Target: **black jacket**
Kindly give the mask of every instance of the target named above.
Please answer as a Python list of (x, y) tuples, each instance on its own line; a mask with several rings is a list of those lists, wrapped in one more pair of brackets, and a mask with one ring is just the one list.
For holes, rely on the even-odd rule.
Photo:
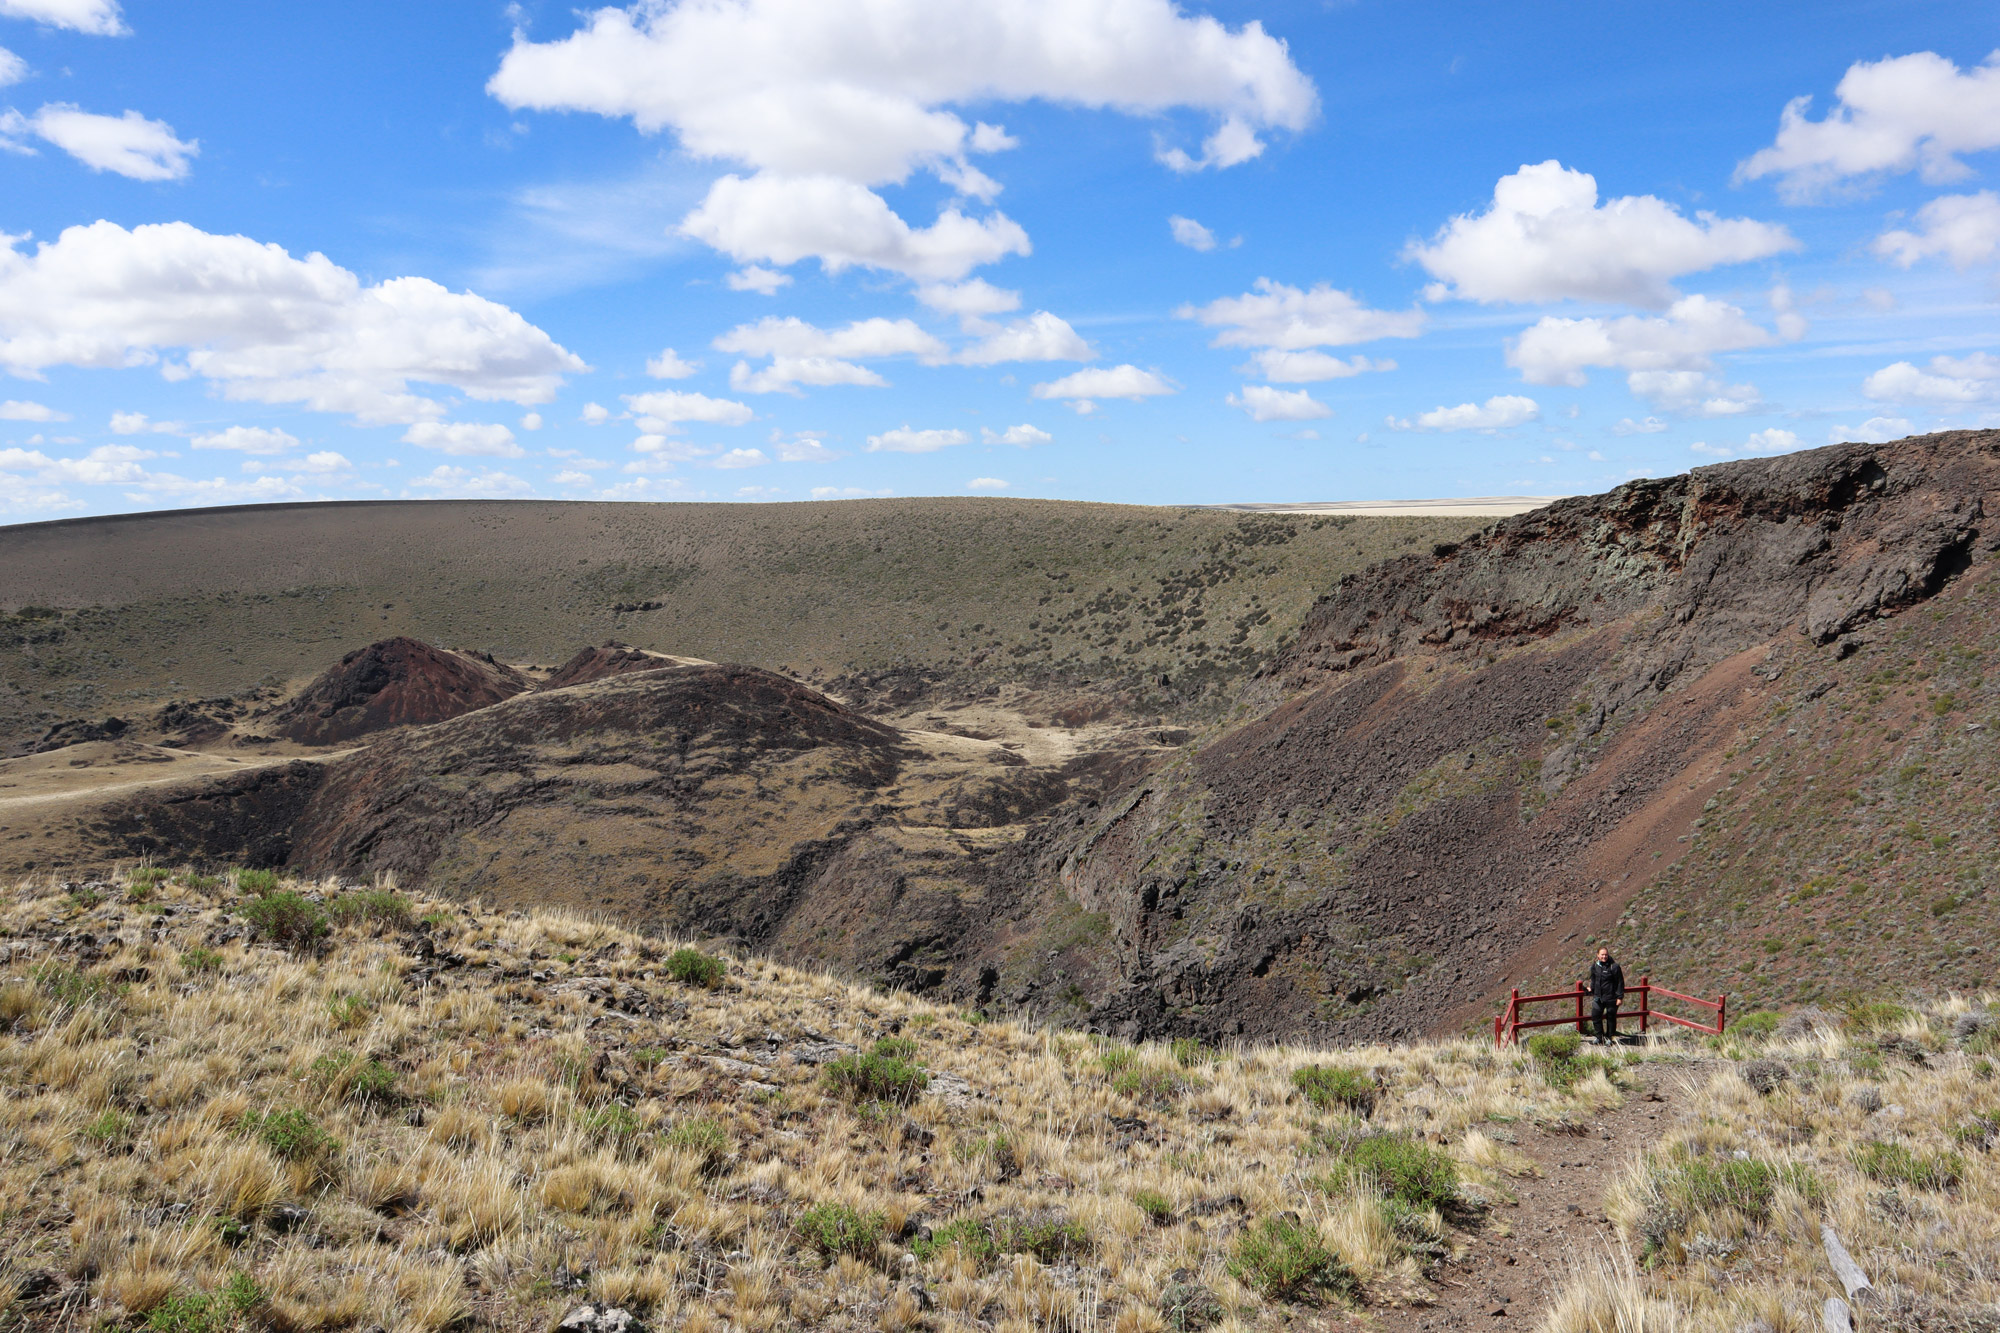
[(1615, 1003), (1622, 1000), (1625, 990), (1625, 984), (1621, 965), (1615, 960), (1607, 962), (1593, 962), (1590, 967), (1589, 982), (1592, 999)]

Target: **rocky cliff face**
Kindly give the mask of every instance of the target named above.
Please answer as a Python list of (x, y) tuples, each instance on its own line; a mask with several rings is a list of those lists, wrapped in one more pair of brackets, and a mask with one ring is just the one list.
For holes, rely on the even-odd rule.
[[(1725, 755), (1782, 703), (1772, 681), (1794, 660), (1837, 660), (1858, 646), (1854, 632), (1933, 597), (1993, 547), (1987, 511), (2000, 502), (2000, 434), (1958, 432), (1882, 446), (1851, 445), (1710, 468), (1561, 503), (1344, 581), (1312, 610), (1296, 643), (1266, 671), (1263, 715), (1188, 750), (1045, 845), (1036, 869), (1108, 926), (1093, 1021), (1130, 1030), (1362, 1037), (1423, 1031), (1586, 942), (1677, 857), (1721, 780)], [(1049, 982), (1029, 975), (1014, 988), (1032, 1006)]]

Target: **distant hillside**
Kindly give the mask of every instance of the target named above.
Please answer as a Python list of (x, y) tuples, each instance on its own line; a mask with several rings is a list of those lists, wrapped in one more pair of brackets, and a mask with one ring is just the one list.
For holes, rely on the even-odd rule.
[(938, 499), (775, 505), (458, 501), (258, 506), (0, 527), (0, 754), (11, 753), (61, 719), (144, 713), (172, 700), (240, 694), (259, 684), (300, 683), (346, 653), (395, 634), (490, 653), (503, 662), (553, 664), (607, 637), (659, 652), (763, 667), (854, 692), (920, 696), (936, 682), (1080, 681), (1135, 712), (1212, 712), (1298, 622), (1323, 588), (1385, 556), (1464, 536), (1490, 519), (1267, 515), (1026, 500)]

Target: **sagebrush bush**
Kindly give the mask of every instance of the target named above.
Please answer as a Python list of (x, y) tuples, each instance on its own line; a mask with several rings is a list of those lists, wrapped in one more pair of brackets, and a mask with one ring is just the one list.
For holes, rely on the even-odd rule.
[(859, 1099), (875, 1099), (906, 1105), (928, 1086), (929, 1075), (923, 1068), (892, 1052), (903, 1048), (888, 1038), (868, 1053), (841, 1056), (825, 1065), (823, 1078), (828, 1086)]
[(1897, 1142), (1872, 1142), (1864, 1145), (1853, 1154), (1857, 1167), (1871, 1179), (1888, 1184), (1902, 1184), (1924, 1190), (1942, 1190), (1958, 1184), (1965, 1174), (1965, 1161), (1959, 1154), (1951, 1152), (1917, 1152)]
[(1323, 1241), (1317, 1231), (1294, 1217), (1268, 1217), (1238, 1236), (1228, 1268), (1232, 1275), (1271, 1298), (1296, 1302), (1315, 1301), (1327, 1294), (1351, 1296), (1359, 1292), (1359, 1284), (1353, 1273)]
[(1371, 1112), (1376, 1100), (1377, 1090), (1373, 1080), (1358, 1071), (1338, 1066), (1309, 1065), (1294, 1071), (1291, 1077), (1292, 1085), (1315, 1107), (1326, 1111), (1340, 1106), (1366, 1116)]
[(885, 1216), (878, 1212), (861, 1212), (845, 1204), (824, 1203), (805, 1210), (794, 1225), (795, 1232), (806, 1242), (830, 1258), (842, 1254), (862, 1256), (872, 1252), (883, 1235)]
[(260, 896), (276, 892), (280, 887), (280, 878), (276, 872), (268, 869), (241, 869), (236, 872), (235, 878), (238, 891)]
[(305, 951), (316, 947), (329, 936), (331, 928), (325, 909), (297, 892), (270, 892), (241, 904), (237, 910), (259, 937), (295, 951)]
[(705, 989), (714, 989), (720, 985), (726, 974), (726, 965), (723, 960), (691, 947), (684, 947), (674, 951), (665, 961), (665, 971), (670, 978), (680, 983)]
[(1314, 1183), (1330, 1194), (1343, 1194), (1371, 1181), (1384, 1196), (1418, 1209), (1444, 1208), (1456, 1200), (1458, 1192), (1458, 1168), (1446, 1153), (1416, 1138), (1399, 1134), (1381, 1134), (1352, 1139), (1338, 1148), (1330, 1167)]

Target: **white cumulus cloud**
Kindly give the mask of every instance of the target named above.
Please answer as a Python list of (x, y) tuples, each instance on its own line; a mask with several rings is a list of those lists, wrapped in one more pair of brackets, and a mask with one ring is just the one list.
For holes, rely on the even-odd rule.
[(39, 422), (52, 422), (68, 420), (69, 416), (38, 402), (11, 399), (0, 402), (0, 420)]
[(1490, 208), (1482, 214), (1456, 216), (1427, 243), (1412, 242), (1404, 252), (1439, 280), (1426, 292), (1433, 300), (1453, 297), (1487, 303), (1542, 303), (1568, 299), (1664, 306), (1674, 298), (1674, 277), (1797, 249), (1799, 244), (1784, 227), (1745, 219), (1724, 219), (1703, 211), (1692, 220), (1656, 196), (1624, 196), (1599, 204), (1596, 178), (1551, 159), (1499, 179)]
[(744, 393), (798, 392), (799, 385), (885, 387), (888, 382), (876, 372), (858, 364), (859, 360), (911, 356), (926, 364), (940, 364), (950, 357), (944, 344), (911, 320), (874, 317), (834, 329), (824, 329), (794, 317), (767, 317), (755, 323), (739, 326), (714, 339), (716, 349), (748, 357), (770, 357), (768, 364), (758, 369), (741, 360), (731, 369), (730, 386)]
[(1836, 106), (1821, 120), (1809, 120), (1810, 95), (1795, 98), (1784, 107), (1776, 140), (1740, 164), (1735, 175), (1740, 180), (1779, 176), (1781, 192), (1794, 201), (1810, 201), (1843, 182), (1917, 170), (1925, 181), (1940, 183), (1961, 179), (1970, 171), (1959, 155), (2000, 147), (2000, 50), (1976, 67), (1962, 71), (1950, 59), (1929, 51), (1851, 65), (1836, 87)]
[(983, 427), (981, 434), (984, 443), (1027, 447), (1052, 442), (1053, 435), (1031, 424), (1022, 423), (999, 431)]
[(754, 292), (766, 296), (773, 296), (782, 288), (791, 284), (793, 280), (789, 274), (759, 265), (752, 264), (726, 275), (725, 281), (730, 290)]
[(5, 87), (18, 82), (26, 77), (29, 68), (25, 61), (11, 51), (0, 47), (0, 87)]
[(1660, 433), (1669, 429), (1669, 423), (1655, 416), (1649, 416), (1639, 420), (1628, 417), (1620, 420), (1612, 429), (1614, 434), (1621, 436)]
[(1364, 373), (1392, 371), (1397, 368), (1397, 362), (1387, 359), (1376, 360), (1358, 354), (1347, 360), (1314, 350), (1289, 351), (1269, 347), (1255, 353), (1253, 360), (1266, 379), (1274, 383), (1311, 383), (1356, 376)]
[(1728, 417), (1756, 410), (1763, 406), (1760, 391), (1752, 384), (1729, 384), (1702, 370), (1641, 370), (1627, 375), (1628, 388), (1636, 395), (1647, 400), (1654, 408), (1679, 415), (1701, 417)]
[(1920, 369), (1909, 361), (1897, 362), (1873, 373), (1863, 382), (1863, 392), (1873, 399), (1895, 401), (1923, 401), (1944, 404), (1974, 404), (2000, 400), (2000, 356), (1981, 352), (1962, 358), (1939, 356), (1932, 358), (1927, 369)]
[(178, 139), (171, 126), (129, 110), (119, 117), (90, 113), (68, 103), (44, 105), (26, 124), (37, 135), (97, 171), (109, 171), (141, 181), (177, 180), (188, 176), (190, 159), (199, 154), (199, 141)]
[(449, 465), (441, 465), (429, 473), (410, 482), (409, 490), (430, 492), (442, 496), (470, 498), (507, 498), (532, 494), (534, 487), (526, 480), (513, 474), (489, 469), (476, 471)]
[(957, 316), (969, 325), (976, 326), (988, 317), (1018, 309), (1021, 303), (1019, 292), (996, 287), (983, 279), (971, 279), (958, 283), (925, 283), (916, 288), (917, 298), (932, 309)]
[(1875, 239), (1872, 248), (1877, 255), (1907, 269), (1926, 257), (1942, 257), (1961, 270), (1992, 259), (2000, 249), (2000, 194), (1990, 190), (1964, 195), (1943, 196), (1929, 202), (1915, 214), (1916, 228), (1890, 230)]
[(1393, 429), (1410, 430), (1460, 431), (1464, 430), (1493, 431), (1516, 427), (1538, 419), (1541, 412), (1536, 401), (1522, 396), (1506, 395), (1490, 397), (1484, 404), (1466, 403), (1451, 407), (1442, 406), (1419, 415), (1414, 421), (1389, 417), (1388, 423)]
[(34, 21), (50, 27), (69, 29), (90, 35), (117, 36), (130, 32), (123, 22), (121, 9), (116, 0), (0, 0), (0, 16)]
[(1220, 330), (1211, 345), (1266, 348), (1289, 351), (1366, 342), (1384, 338), (1408, 338), (1420, 335), (1427, 319), (1421, 310), (1397, 312), (1370, 309), (1351, 294), (1322, 283), (1307, 291), (1259, 277), (1250, 292), (1238, 297), (1218, 299), (1204, 306), (1183, 305), (1175, 314)]
[(1332, 409), (1315, 399), (1305, 390), (1286, 391), (1265, 385), (1245, 385), (1240, 395), (1231, 393), (1227, 398), (1228, 404), (1244, 411), (1255, 421), (1301, 421), (1332, 416)]
[(192, 436), (191, 441), (195, 448), (226, 450), (261, 456), (275, 455), (297, 450), (301, 443), (294, 435), (282, 430), (240, 426), (231, 426), (222, 431)]
[(1696, 442), (1690, 446), (1691, 451), (1723, 459), (1751, 456), (1760, 456), (1792, 452), (1802, 447), (1800, 439), (1794, 432), (1779, 427), (1751, 433), (1741, 445), (1712, 445), (1706, 442)]
[(995, 492), (1010, 489), (1010, 483), (1002, 479), (989, 477), (980, 477), (969, 480), (966, 484), (966, 489), (976, 491), (984, 491)]
[(680, 357), (672, 347), (666, 347), (659, 355), (648, 360), (645, 367), (647, 374), (654, 379), (675, 380), (687, 378), (698, 372), (701, 367), (699, 362), (690, 362)]
[(737, 469), (761, 466), (773, 461), (759, 449), (752, 447), (731, 449), (714, 459), (710, 465), (719, 469)]
[(1024, 319), (1013, 321), (1004, 327), (994, 327), (977, 343), (962, 350), (955, 359), (962, 364), (980, 366), (1012, 362), (1041, 361), (1086, 361), (1096, 359), (1097, 353), (1066, 321), (1046, 311), (1040, 311)]
[(753, 419), (754, 413), (745, 403), (689, 392), (661, 391), (643, 394), (623, 396), (623, 400), (643, 431), (656, 434), (673, 434), (684, 421), (729, 426), (742, 425)]
[(1178, 215), (1171, 215), (1168, 220), (1173, 239), (1178, 243), (1197, 252), (1206, 252), (1217, 248), (1217, 239), (1211, 230), (1196, 220)]
[(1067, 401), (1078, 413), (1087, 414), (1095, 410), (1096, 401), (1102, 399), (1140, 401), (1149, 397), (1170, 395), (1178, 391), (1176, 387), (1155, 372), (1126, 364), (1114, 367), (1083, 370), (1051, 382), (1036, 384), (1030, 392), (1038, 399)]
[(487, 88), (508, 107), (583, 111), (630, 119), (645, 134), (671, 130), (692, 157), (745, 164), (755, 175), (722, 177), (682, 228), (740, 261), (788, 264), (811, 255), (833, 269), (859, 263), (926, 278), (954, 278), (1003, 255), (1027, 252), (1027, 234), (1000, 212), (974, 218), (951, 206), (929, 227), (910, 227), (872, 189), (926, 169), (963, 196), (989, 202), (1000, 186), (968, 160), (1017, 145), (1000, 125), (967, 122), (952, 107), (1041, 101), (1152, 116), (1182, 106), (1208, 112), (1220, 121), (1199, 162), (1176, 150), (1161, 155), (1177, 167), (1231, 164), (1256, 155), (1264, 128), (1302, 129), (1317, 111), (1317, 93), (1283, 46), (1253, 21), (1233, 31), (1212, 18), (1185, 16), (1171, 0), (998, 0), (971, 6), (900, 0), (650, 0), (629, 8), (597, 8), (567, 38), (537, 43), (519, 34)]
[(1835, 425), (1829, 430), (1828, 443), (1862, 442), (1869, 443), (1884, 443), (1909, 436), (1914, 430), (1913, 423), (1908, 418), (1877, 416), (1864, 421), (1859, 427), (1853, 428)]
[(968, 443), (969, 438), (963, 431), (955, 429), (937, 429), (915, 430), (906, 425), (867, 438), (867, 451), (875, 452), (928, 453), (947, 447)]
[(523, 457), (525, 452), (515, 441), (512, 431), (503, 424), (424, 421), (411, 425), (402, 436), (403, 442), (457, 456)]
[(882, 197), (861, 184), (831, 176), (784, 176), (765, 173), (746, 178), (729, 173), (714, 183), (702, 203), (682, 221), (681, 231), (744, 263), (766, 261), (783, 266), (816, 257), (833, 274), (853, 266), (871, 267), (923, 279), (958, 279), (980, 266), (1032, 251), (1026, 231), (1002, 213), (974, 219), (955, 207), (946, 207), (929, 227), (914, 227), (894, 212)]
[(345, 456), (335, 451), (316, 451), (306, 456), (300, 465), (301, 470), (308, 473), (325, 475), (351, 471), (353, 465)]
[(208, 233), (184, 223), (149, 224), (130, 229), (103, 221), (71, 228), (26, 254), (15, 237), (0, 242), (0, 369), (31, 378), (56, 365), (103, 369), (157, 363), (168, 378), (204, 377), (228, 398), (348, 413), (368, 422), (407, 422), (441, 417), (445, 406), (411, 389), (416, 382), (445, 386), (482, 401), (507, 400), (524, 406), (550, 400), (566, 375), (589, 367), (508, 307), (413, 276), (368, 285), (318, 252), (296, 259), (277, 245)]
[(1705, 296), (1688, 296), (1673, 303), (1664, 316), (1629, 315), (1611, 319), (1544, 317), (1508, 343), (1506, 359), (1531, 384), (1580, 386), (1586, 382), (1585, 368), (1598, 367), (1626, 370), (1631, 390), (1651, 399), (1677, 395), (1684, 402), (1694, 385), (1709, 382), (1706, 374), (1717, 352), (1766, 345), (1774, 341), (1772, 334), (1749, 319), (1740, 308)]

